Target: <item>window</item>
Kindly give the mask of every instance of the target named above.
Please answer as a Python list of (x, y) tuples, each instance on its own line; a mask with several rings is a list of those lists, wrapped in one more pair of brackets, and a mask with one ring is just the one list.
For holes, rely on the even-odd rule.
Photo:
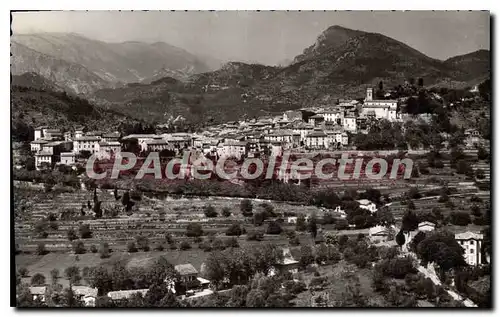
[(471, 254), (474, 253), (474, 249), (470, 249), (470, 252)]
[(474, 241), (470, 241), (470, 245), (474, 245)]

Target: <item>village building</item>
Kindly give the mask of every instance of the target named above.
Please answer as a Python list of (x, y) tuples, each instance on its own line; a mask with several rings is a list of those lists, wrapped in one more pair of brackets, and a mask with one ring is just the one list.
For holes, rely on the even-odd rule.
[(151, 152), (160, 152), (163, 150), (169, 149), (170, 147), (167, 141), (162, 139), (156, 139), (152, 140), (146, 141), (147, 146), (147, 150)]
[(290, 122), (301, 120), (302, 120), (302, 114), (300, 111), (288, 110), (289, 111), (285, 111), (283, 115), (283, 120), (286, 120)]
[(386, 226), (376, 225), (378, 226), (371, 227), (369, 230), (369, 238), (372, 243), (384, 242), (388, 241), (390, 234), (389, 230)]
[(104, 142), (115, 142), (119, 141), (120, 137), (121, 137), (120, 133), (116, 132), (111, 132), (113, 133), (106, 133), (101, 136), (101, 140)]
[(80, 137), (75, 137), (73, 141), (73, 150), (76, 154), (80, 154), (82, 151), (86, 151), (91, 153), (92, 154), (96, 154), (99, 150), (99, 146), (100, 138), (96, 136), (82, 136)]
[(44, 130), (45, 130), (49, 127), (45, 126), (39, 126), (34, 129), (34, 139), (35, 141), (40, 139), (44, 137)]
[(30, 286), (29, 289), (33, 300), (40, 300), (41, 302), (45, 302), (45, 296), (47, 289), (47, 287), (45, 286)]
[(373, 117), (377, 119), (386, 119), (390, 121), (396, 121), (397, 117), (397, 100), (373, 100), (373, 88), (368, 88), (366, 93), (366, 97), (363, 105), (361, 114), (367, 117)]
[(61, 153), (60, 154), (60, 163), (66, 165), (71, 165), (75, 164), (75, 162), (76, 154), (72, 152), (63, 152)]
[(109, 293), (106, 295), (114, 301), (118, 301), (126, 299), (128, 299), (134, 294), (139, 293), (143, 296), (144, 296), (148, 293), (149, 289), (136, 289), (132, 290), (123, 290), (107, 292)]
[(248, 142), (241, 141), (237, 142), (223, 143), (222, 147), (218, 147), (218, 149), (217, 153), (219, 157), (234, 157), (237, 159), (241, 159), (241, 158), (246, 156), (247, 152), (248, 144)]
[(360, 199), (362, 200), (357, 200), (358, 203), (360, 208), (370, 211), (372, 214), (376, 212), (377, 211), (377, 207), (376, 204), (367, 199)]
[(42, 150), (42, 146), (48, 143), (48, 141), (41, 139), (36, 139), (30, 143), (30, 147), (32, 152), (37, 152)]
[(418, 225), (418, 230), (420, 231), (427, 232), (435, 230), (435, 226), (437, 226), (433, 223), (428, 221), (423, 221), (425, 222), (420, 222)]
[(473, 266), (479, 265), (483, 263), (482, 255), (481, 251), (483, 240), (484, 239), (483, 234), (475, 233), (469, 231), (466, 232), (455, 234), (455, 240), (461, 245), (464, 250), (464, 258), (466, 263)]
[(327, 148), (329, 143), (327, 134), (324, 131), (320, 130), (314, 130), (306, 136), (305, 141), (305, 146), (312, 149), (325, 149)]
[(53, 161), (52, 158), (52, 153), (44, 151), (40, 151), (35, 154), (35, 166), (36, 170), (40, 170), (53, 167), (52, 166)]
[(198, 271), (196, 270), (192, 264), (188, 263), (189, 264), (183, 264), (175, 265), (174, 269), (177, 271), (180, 276), (180, 281), (177, 282), (181, 283), (179, 284), (185, 288), (186, 292), (190, 289), (194, 288), (198, 288), (200, 285), (200, 281), (196, 278), (198, 278)]
[(71, 288), (77, 298), (83, 303), (85, 307), (95, 307), (95, 303), (98, 296), (98, 290), (97, 288), (93, 288), (86, 286), (71, 286)]
[(282, 251), (283, 255), (283, 259), (281, 263), (275, 264), (275, 268), (280, 272), (284, 272), (297, 273), (299, 268), (299, 261), (296, 260), (293, 256), (289, 248), (283, 248)]
[(322, 111), (317, 114), (322, 115), (325, 121), (326, 122), (330, 122), (335, 124), (340, 125), (342, 124), (342, 120), (344, 117), (344, 112), (340, 110), (336, 109), (334, 110), (328, 110)]
[(99, 142), (98, 145), (98, 152), (96, 152), (96, 155), (98, 159), (108, 159), (112, 157), (114, 155), (121, 152), (121, 143), (117, 141), (110, 141), (108, 142)]
[(348, 132), (356, 133), (357, 131), (357, 122), (356, 117), (355, 115), (347, 114), (346, 115), (343, 120), (343, 127), (345, 131), (350, 131)]
[(310, 117), (309, 116), (308, 123), (314, 126), (318, 126), (325, 121), (325, 119), (322, 114), (317, 114)]

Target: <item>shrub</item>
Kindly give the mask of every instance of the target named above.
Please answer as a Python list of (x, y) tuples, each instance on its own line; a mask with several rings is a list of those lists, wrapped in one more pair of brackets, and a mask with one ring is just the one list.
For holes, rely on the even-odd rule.
[(72, 247), (75, 254), (84, 254), (86, 251), (84, 244), (82, 241), (77, 241), (73, 243)]
[(239, 247), (239, 244), (237, 238), (233, 237), (230, 238), (226, 240), (225, 241), (225, 246), (229, 248), (235, 248)]
[(470, 215), (466, 212), (451, 212), (450, 215), (450, 222), (455, 225), (462, 226), (466, 226), (471, 223)]
[(185, 240), (181, 242), (180, 245), (180, 249), (182, 250), (186, 250), (191, 249), (191, 246), (189, 242)]
[(163, 244), (157, 244), (154, 249), (157, 251), (164, 251), (165, 247), (164, 248)]
[(259, 231), (252, 231), (247, 233), (247, 240), (252, 241), (262, 241), (264, 238), (263, 233)]
[(239, 224), (233, 224), (227, 229), (226, 234), (228, 236), (239, 236), (245, 233), (244, 227), (243, 229)]
[(77, 284), (81, 279), (80, 273), (80, 269), (76, 266), (70, 266), (65, 269), (65, 274), (66, 278), (70, 281), (71, 284)]
[(268, 225), (266, 233), (268, 234), (277, 235), (281, 234), (282, 230), (281, 226), (280, 225), (277, 221), (273, 221), (268, 224)]
[(215, 209), (212, 205), (209, 205), (204, 208), (204, 212), (205, 216), (210, 218), (217, 217), (218, 214), (217, 213)]
[(90, 248), (91, 253), (97, 253), (98, 251), (96, 246), (95, 245), (91, 245)]
[(44, 275), (40, 273), (36, 273), (31, 279), (31, 285), (36, 286), (44, 285), (46, 283), (46, 279)]
[(186, 228), (186, 236), (189, 237), (198, 237), (203, 235), (203, 232), (202, 227), (200, 224), (196, 223), (190, 223)]
[(135, 242), (131, 241), (129, 243), (128, 241), (127, 247), (127, 251), (130, 253), (134, 253), (138, 251), (137, 247), (136, 246)]
[(145, 237), (141, 235), (136, 237), (136, 242), (137, 248), (142, 250), (145, 252), (149, 251), (150, 247), (149, 246), (149, 240)]
[(252, 213), (253, 207), (252, 203), (249, 199), (245, 199), (241, 201), (240, 205), (240, 209), (244, 217), (250, 217), (254, 214)]
[(40, 255), (44, 255), (48, 253), (48, 251), (47, 251), (44, 243), (39, 243), (37, 246), (37, 254)]
[(79, 232), (81, 239), (87, 239), (92, 237), (92, 233), (88, 224), (81, 224), (79, 228)]
[(230, 208), (226, 207), (225, 206), (222, 210), (222, 215), (225, 217), (229, 217), (231, 214)]
[(22, 277), (27, 277), (29, 272), (27, 268), (25, 267), (20, 267), (18, 271), (19, 275)]
[(345, 219), (338, 219), (335, 224), (335, 229), (338, 230), (345, 230), (349, 228), (348, 221)]
[(105, 243), (102, 243), (99, 251), (101, 260), (102, 259), (107, 258), (111, 255), (110, 254), (111, 250), (110, 249), (108, 243), (104, 242)]
[(67, 232), (67, 237), (69, 241), (72, 241), (78, 239), (78, 237), (75, 232), (74, 229), (70, 228)]

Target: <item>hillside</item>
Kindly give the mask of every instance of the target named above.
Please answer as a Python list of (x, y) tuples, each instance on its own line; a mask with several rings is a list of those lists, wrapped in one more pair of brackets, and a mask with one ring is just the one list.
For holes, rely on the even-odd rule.
[(393, 87), (403, 83), (410, 78), (423, 78), (426, 86), (442, 86), (465, 87), (480, 74), (487, 77), (490, 73), (481, 68), (473, 71), (467, 70), (466, 61), (478, 59), (457, 57), (445, 62), (429, 57), (401, 42), (380, 34), (352, 30), (333, 25), (320, 35), (315, 43), (294, 59), (295, 63), (285, 67), (276, 67), (236, 62), (227, 63), (220, 70), (192, 75), (186, 83), (177, 82), (124, 87), (119, 89), (108, 89), (96, 91), (94, 100), (111, 108), (128, 113), (134, 113), (148, 120), (162, 121), (164, 114), (182, 115), (189, 119), (205, 121), (212, 119), (217, 121), (236, 120), (246, 116), (250, 117), (305, 107), (330, 104), (341, 98), (362, 98), (367, 87), (377, 85), (379, 81), (383, 81), (385, 87)]
[(24, 73), (20, 75), (11, 75), (11, 85), (14, 86), (29, 87), (33, 88), (37, 90), (51, 90), (60, 92), (64, 90), (53, 82), (34, 72), (29, 73)]
[(58, 128), (70, 130), (77, 125), (84, 125), (92, 130), (116, 130), (120, 124), (133, 121), (116, 112), (104, 110), (91, 104), (86, 100), (75, 96), (71, 96), (64, 92), (58, 92), (46, 89), (38, 89), (29, 87), (17, 86), (11, 86), (12, 140), (30, 140), (30, 134), (33, 128), (37, 126), (46, 125), (52, 128)]
[(100, 77), (82, 65), (70, 62), (48, 55), (39, 52), (19, 43), (11, 42), (11, 71), (12, 75), (21, 75), (25, 73), (36, 73), (55, 83), (66, 91), (78, 94), (87, 94), (95, 90), (104, 88), (111, 87), (110, 83)]
[[(184, 50), (166, 43), (160, 42), (150, 44), (141, 42), (108, 43), (91, 39), (72, 33), (41, 33), (39, 34), (28, 34), (12, 35), (11, 42), (14, 48), (12, 52), (12, 65), (13, 73), (18, 74), (26, 72), (38, 72), (49, 79), (56, 78), (58, 83), (64, 83), (72, 77), (77, 82), (65, 85), (70, 87), (77, 93), (88, 93), (97, 89), (112, 87), (124, 83), (139, 82), (143, 81), (148, 82), (159, 78), (159, 74), (166, 75), (165, 70), (169, 71), (168, 75), (184, 79), (193, 74), (211, 70), (204, 63), (195, 56)], [(65, 76), (69, 67), (73, 71), (70, 76)]]
[(451, 67), (457, 68), (461, 70), (466, 73), (469, 81), (477, 79), (478, 83), (479, 82), (490, 77), (491, 58), (489, 50), (480, 50), (463, 55), (461, 55), (450, 58), (445, 61), (445, 64)]

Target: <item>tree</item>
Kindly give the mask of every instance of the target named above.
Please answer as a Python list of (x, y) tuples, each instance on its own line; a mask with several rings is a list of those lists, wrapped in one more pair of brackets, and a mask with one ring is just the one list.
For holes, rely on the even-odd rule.
[(65, 274), (65, 276), (69, 281), (71, 285), (79, 283), (81, 279), (80, 272), (79, 268), (76, 266), (69, 266), (71, 267), (67, 267), (64, 272)]
[(246, 303), (247, 307), (266, 307), (266, 302), (265, 295), (262, 291), (254, 289), (249, 292), (246, 298)]
[(99, 251), (101, 260), (102, 259), (111, 257), (110, 256), (111, 250), (108, 243), (107, 242), (103, 242), (101, 245)]
[(130, 253), (134, 253), (138, 251), (138, 250), (134, 241), (131, 241), (127, 243), (127, 251)]
[(40, 242), (37, 246), (37, 254), (40, 255), (44, 255), (48, 253), (48, 251), (47, 251), (44, 243)]
[(440, 231), (434, 231), (418, 244), (416, 253), (422, 261), (423, 265), (427, 263), (434, 262), (440, 267), (443, 272), (445, 272), (453, 268), (458, 268), (466, 265), (463, 255), (464, 250), (457, 242), (453, 233), (439, 230)]
[(253, 207), (252, 203), (249, 199), (245, 199), (241, 201), (240, 205), (240, 209), (244, 217), (250, 217), (254, 214), (252, 213)]
[(215, 209), (212, 205), (207, 205), (209, 206), (205, 206), (204, 211), (205, 216), (210, 218), (217, 217), (218, 214), (217, 213)]
[(306, 266), (314, 262), (314, 258), (311, 247), (309, 246), (302, 246), (300, 250), (300, 254), (299, 265), (300, 266), (303, 268), (308, 267)]
[(83, 241), (78, 240), (78, 241), (73, 242), (72, 247), (75, 254), (84, 254), (86, 251)]
[(181, 242), (179, 248), (182, 250), (186, 250), (191, 249), (191, 246), (189, 242), (185, 240)]
[(266, 232), (268, 234), (277, 235), (281, 234), (282, 230), (281, 226), (280, 225), (277, 221), (271, 221), (273, 222), (269, 222)]
[(91, 276), (90, 280), (91, 280), (90, 286), (98, 289), (98, 296), (103, 296), (112, 290), (112, 285), (113, 281), (108, 271), (105, 267), (99, 266), (99, 267), (92, 269), (90, 274)]
[(222, 215), (225, 217), (229, 217), (231, 214), (230, 208), (228, 207), (224, 207), (222, 210)]
[(467, 226), (471, 221), (470, 216), (468, 212), (456, 212), (454, 211), (450, 213), (450, 222), (455, 225), (462, 226)]
[(149, 246), (149, 239), (142, 235), (140, 235), (136, 237), (136, 242), (137, 248), (142, 250), (145, 252), (149, 251), (150, 247)]
[(34, 286), (38, 286), (45, 285), (46, 281), (46, 279), (44, 275), (40, 273), (37, 273), (32, 277), (31, 281), (31, 285)]
[(305, 231), (307, 228), (306, 219), (305, 221), (305, 216), (302, 214), (301, 214), (297, 217), (296, 224), (296, 230), (299, 231)]
[(424, 82), (423, 78), (418, 78), (418, 85), (419, 87), (423, 87), (424, 86)]
[(97, 253), (98, 251), (97, 247), (95, 245), (91, 245), (90, 248), (89, 247), (91, 253)]
[(83, 224), (79, 226), (79, 232), (81, 239), (87, 239), (92, 237), (92, 233), (88, 224)]
[(313, 214), (309, 219), (308, 223), (307, 228), (311, 235), (313, 239), (315, 239), (317, 235), (318, 228), (317, 227), (317, 221), (315, 216)]
[(69, 228), (71, 229), (68, 229), (67, 233), (67, 237), (69, 241), (72, 241), (78, 239), (78, 237), (75, 232), (73, 228)]
[(203, 231), (202, 226), (198, 223), (191, 223), (187, 225), (186, 230), (186, 236), (189, 237), (198, 237), (203, 235)]
[(18, 270), (19, 275), (22, 277), (27, 277), (29, 272), (27, 268), (25, 267), (20, 267)]
[(401, 230), (405, 232), (416, 230), (418, 227), (419, 220), (416, 214), (410, 209), (408, 209), (402, 219), (402, 225)]
[(227, 229), (226, 234), (228, 236), (239, 236), (243, 234), (244, 234), (244, 228), (243, 228), (238, 224), (234, 223), (236, 224), (233, 224)]
[(405, 243), (405, 238), (404, 234), (402, 230), (401, 229), (397, 235), (396, 234), (395, 240), (396, 238), (396, 242), (401, 248)]

